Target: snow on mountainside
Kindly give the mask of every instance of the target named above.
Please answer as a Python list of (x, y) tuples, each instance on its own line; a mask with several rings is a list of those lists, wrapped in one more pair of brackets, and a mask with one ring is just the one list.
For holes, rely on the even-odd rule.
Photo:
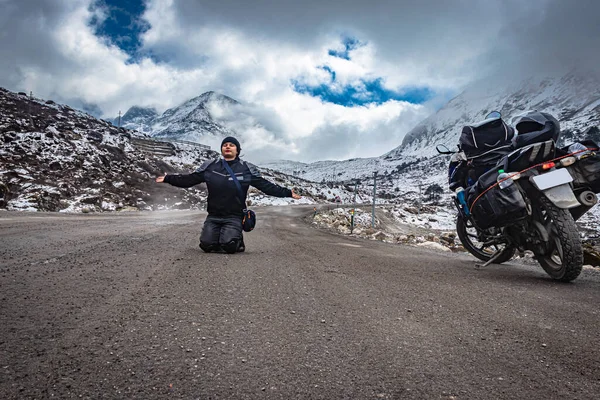
[(127, 129), (138, 130), (144, 132), (148, 129), (150, 125), (158, 116), (157, 111), (153, 108), (148, 108), (133, 106), (122, 116), (120, 120), (117, 118), (113, 121), (113, 125), (123, 127)]
[[(590, 138), (600, 143), (600, 79), (596, 76), (572, 72), (557, 78), (533, 78), (510, 84), (501, 84), (493, 80), (475, 83), (437, 112), (429, 117), (408, 133), (400, 146), (380, 157), (337, 161), (322, 161), (308, 164), (281, 160), (260, 165), (314, 181), (349, 181), (357, 179), (370, 190), (373, 186), (373, 172), (378, 171), (378, 195), (396, 202), (414, 201), (419, 198), (418, 193), (438, 185), (447, 192), (447, 168), (449, 157), (440, 155), (435, 150), (436, 144), (445, 144), (451, 149), (455, 149), (463, 126), (483, 120), (490, 111), (499, 110), (506, 121), (523, 111), (534, 109), (551, 113), (560, 120), (562, 133), (561, 143), (569, 143), (577, 139)], [(582, 223), (592, 227), (600, 222), (600, 206), (597, 205), (590, 213), (582, 218)]]
[[(553, 115), (559, 120), (561, 127), (561, 135), (558, 145), (564, 145), (580, 139), (591, 139), (600, 144), (600, 77), (596, 74), (584, 74), (579, 71), (573, 71), (561, 77), (533, 77), (523, 81), (505, 85), (499, 85), (493, 80), (475, 83), (437, 112), (428, 118), (407, 134), (401, 145), (397, 148), (382, 156), (383, 160), (404, 165), (414, 164), (403, 175), (409, 180), (413, 181), (420, 176), (425, 180), (443, 182), (442, 186), (446, 189), (446, 180), (448, 156), (439, 156), (434, 148), (438, 144), (444, 144), (451, 149), (455, 149), (463, 126), (475, 123), (485, 118), (487, 113), (496, 110), (501, 112), (505, 121), (510, 122), (511, 118), (524, 111), (535, 110), (547, 112)], [(593, 231), (600, 223), (600, 204), (596, 206), (580, 220), (580, 226), (590, 227)]]
[(227, 108), (239, 104), (235, 99), (210, 91), (187, 101), (176, 107), (167, 110), (159, 116), (154, 109), (132, 106), (122, 118), (122, 126), (132, 129), (140, 130), (154, 137), (190, 141), (200, 143), (205, 143), (204, 139), (208, 136), (215, 137), (223, 137), (236, 134), (234, 132), (215, 121), (210, 112), (211, 107)]
[[(499, 110), (506, 121), (523, 111), (535, 109), (548, 112), (557, 117), (561, 124), (562, 135), (560, 140), (564, 143), (588, 136), (600, 142), (600, 79), (591, 75), (582, 76), (572, 73), (559, 78), (533, 78), (520, 82), (507, 85), (501, 85), (491, 80), (475, 83), (437, 112), (429, 117), (408, 133), (401, 145), (380, 157), (337, 161), (322, 161), (309, 164), (280, 160), (261, 164), (264, 166), (300, 176), (314, 181), (329, 180), (337, 180), (341, 181), (370, 176), (376, 170), (381, 174), (401, 168), (406, 165), (433, 158), (441, 159), (434, 148), (438, 144), (444, 144), (455, 150), (462, 127), (483, 120), (490, 111)], [(425, 180), (435, 174), (445, 174), (445, 165), (431, 171), (429, 163), (424, 163), (422, 170)]]
[(131, 132), (69, 107), (16, 94), (0, 88), (0, 204), (0, 208), (13, 210), (48, 211), (106, 211), (122, 209), (193, 208), (202, 208), (207, 197), (202, 190), (195, 188), (185, 191), (166, 185), (157, 185), (153, 178), (167, 171), (172, 173), (189, 169), (205, 160), (217, 154), (194, 146), (179, 146), (164, 144), (159, 155), (139, 149)]
[(436, 154), (435, 145), (441, 143), (446, 144), (450, 148), (456, 148), (462, 127), (483, 120), (488, 112), (496, 110), (501, 112), (505, 121), (509, 122), (512, 117), (524, 111), (535, 110), (547, 112), (553, 115), (560, 121), (562, 134), (561, 139), (562, 143), (581, 138), (588, 129), (600, 126), (600, 79), (594, 75), (581, 75), (574, 72), (558, 78), (545, 78), (535, 77), (519, 82), (500, 85), (492, 80), (475, 83), (437, 112), (428, 118), (408, 133), (400, 146), (386, 154), (384, 158), (405, 160), (412, 157), (432, 156)]
[[(126, 210), (187, 209), (203, 209), (206, 202), (206, 190), (203, 184), (187, 189), (176, 188), (167, 184), (156, 184), (154, 178), (165, 173), (190, 173), (206, 160), (219, 158), (219, 153), (191, 144), (155, 141), (124, 128), (120, 128), (69, 107), (11, 92), (0, 88), (0, 208), (11, 210), (81, 212)], [(294, 189), (305, 197), (300, 201), (267, 197), (253, 188), (249, 193), (249, 201), (254, 205), (283, 204), (310, 204), (318, 202), (333, 202), (338, 197), (347, 203), (353, 195), (344, 185), (326, 185), (310, 182), (275, 171), (263, 170), (263, 176), (270, 181)]]

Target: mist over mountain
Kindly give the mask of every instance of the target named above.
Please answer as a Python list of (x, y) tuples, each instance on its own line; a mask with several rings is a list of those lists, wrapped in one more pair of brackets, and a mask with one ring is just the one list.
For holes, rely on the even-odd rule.
[(168, 109), (159, 115), (155, 109), (136, 106), (131, 107), (123, 116), (121, 120), (121, 126), (139, 131), (152, 137), (191, 141), (206, 144), (214, 139), (236, 134), (235, 132), (216, 121), (212, 114), (212, 110), (233, 107), (239, 104), (236, 100), (213, 91), (209, 91), (191, 99), (176, 107)]
[(384, 158), (403, 159), (410, 157), (435, 154), (435, 145), (441, 143), (455, 149), (462, 127), (484, 119), (490, 111), (500, 111), (505, 121), (510, 122), (511, 118), (525, 111), (534, 110), (547, 112), (556, 117), (561, 125), (561, 136), (559, 144), (583, 138), (591, 127), (593, 133), (600, 124), (600, 80), (596, 74), (586, 74), (579, 71), (571, 71), (565, 75), (557, 77), (533, 77), (518, 81), (511, 81), (490, 79), (474, 83), (443, 107), (407, 133), (401, 145), (383, 156)]
[(517, 114), (530, 110), (545, 111), (555, 116), (561, 124), (561, 137), (558, 145), (585, 138), (589, 138), (600, 142), (600, 80), (597, 75), (582, 73), (582, 71), (571, 71), (565, 75), (550, 77), (531, 77), (527, 79), (514, 81), (499, 78), (476, 82), (467, 87), (463, 92), (409, 131), (398, 147), (378, 157), (360, 158), (342, 161), (322, 161), (308, 164), (291, 161), (275, 160), (262, 165), (316, 181), (333, 179), (341, 181), (371, 177), (375, 170), (380, 174), (390, 173), (402, 181), (401, 175), (407, 178), (413, 169), (415, 177), (424, 182), (438, 182), (445, 183), (446, 165), (435, 149), (437, 144), (444, 144), (451, 149), (455, 149), (463, 126), (476, 123), (484, 119), (490, 111), (500, 111), (507, 122)]
[(127, 129), (137, 130), (144, 132), (148, 129), (151, 124), (158, 116), (156, 109), (151, 107), (146, 107), (132, 106), (120, 119), (117, 117), (112, 121), (113, 125), (123, 127)]

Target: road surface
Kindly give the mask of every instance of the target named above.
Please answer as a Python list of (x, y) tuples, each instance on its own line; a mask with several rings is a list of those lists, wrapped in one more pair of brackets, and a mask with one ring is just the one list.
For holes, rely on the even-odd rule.
[(246, 254), (204, 254), (198, 247), (198, 236), (205, 213), (186, 211), (82, 215), (0, 212), (0, 399), (56, 398), (219, 399), (594, 399), (600, 398), (600, 277), (588, 269), (571, 285), (551, 281), (540, 268), (512, 263), (474, 270), (476, 260), (464, 254), (453, 254), (334, 235), (313, 229), (299, 218), (313, 208), (280, 207), (259, 209), (257, 229), (245, 235)]

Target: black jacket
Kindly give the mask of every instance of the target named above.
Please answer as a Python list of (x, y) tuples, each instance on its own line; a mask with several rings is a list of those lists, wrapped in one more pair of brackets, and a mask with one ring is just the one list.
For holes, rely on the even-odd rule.
[(185, 188), (206, 182), (208, 190), (208, 205), (207, 210), (209, 215), (224, 216), (243, 215), (244, 204), (246, 200), (247, 193), (250, 185), (269, 195), (277, 197), (292, 197), (291, 190), (272, 183), (263, 178), (256, 166), (238, 158), (228, 163), (241, 185), (244, 198), (240, 200), (236, 186), (231, 177), (223, 165), (224, 160), (220, 159), (207, 161), (197, 170), (191, 174), (181, 175), (167, 175), (163, 181), (174, 186)]

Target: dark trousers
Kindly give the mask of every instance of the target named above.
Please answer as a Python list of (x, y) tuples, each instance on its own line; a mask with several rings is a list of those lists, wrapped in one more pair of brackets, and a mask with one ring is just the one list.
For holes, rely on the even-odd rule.
[(239, 245), (243, 242), (242, 233), (242, 216), (218, 217), (209, 215), (205, 220), (200, 238), (200, 247), (207, 252), (222, 250), (228, 253), (235, 253), (238, 249)]

